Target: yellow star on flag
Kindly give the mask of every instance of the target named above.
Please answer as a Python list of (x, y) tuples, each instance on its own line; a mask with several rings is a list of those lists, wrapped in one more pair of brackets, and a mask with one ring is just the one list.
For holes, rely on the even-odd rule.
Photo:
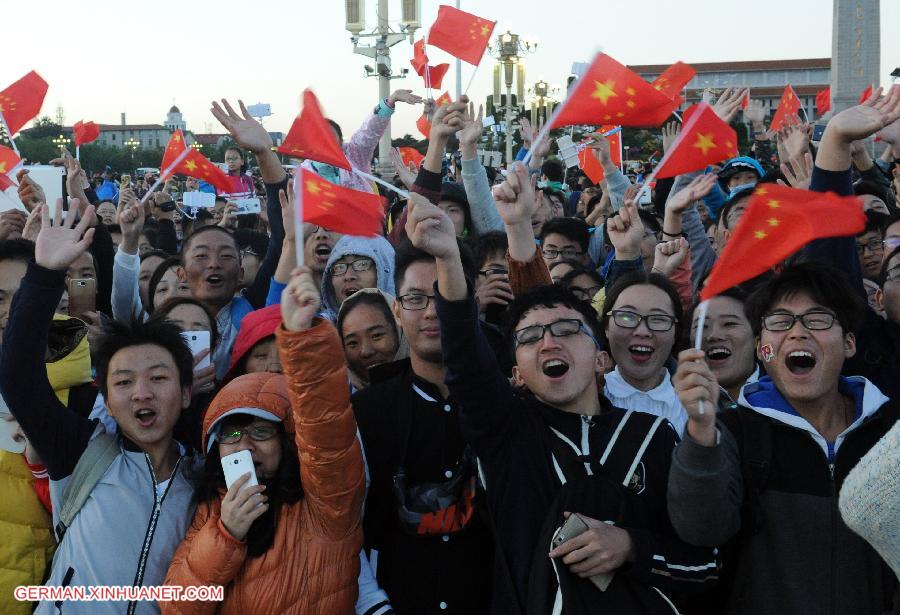
[(633, 96), (637, 93), (636, 92), (633, 88), (629, 87), (628, 86), (625, 91), (628, 96)]
[(317, 196), (321, 191), (320, 186), (313, 180), (308, 180), (305, 184), (306, 189), (311, 195)]
[(7, 171), (6, 170), (6, 163), (4, 162), (0, 162), (0, 174), (4, 174), (5, 175)]
[(483, 37), (487, 37), (492, 29), (488, 26), (484, 24), (481, 28), (481, 34)]
[(615, 83), (613, 80), (608, 80), (604, 83), (595, 80), (595, 90), (591, 95), (591, 97), (596, 98), (601, 101), (602, 104), (606, 105), (610, 97), (618, 97), (618, 94), (614, 91)]
[(733, 143), (729, 140), (730, 141), (726, 141), (726, 147), (730, 149), (734, 147)]
[(774, 199), (770, 199), (767, 204), (769, 208), (776, 209), (780, 207), (780, 203), (779, 201)]
[(197, 164), (192, 160), (188, 160), (185, 164), (185, 168), (192, 172), (196, 170), (197, 166)]
[(764, 231), (758, 230), (754, 232), (754, 236), (758, 239), (760, 240), (764, 239), (767, 235)]
[(771, 218), (767, 220), (767, 221), (770, 226), (775, 227), (779, 225), (780, 221), (776, 218)]
[(176, 133), (173, 137), (173, 141), (177, 143), (178, 142), (181, 140), (180, 136)]
[(328, 201), (323, 201), (319, 203), (319, 207), (327, 208), (329, 209), (334, 207), (334, 204)]
[(693, 146), (694, 147), (702, 150), (703, 155), (706, 156), (709, 150), (717, 147), (717, 146), (712, 139), (712, 134), (707, 135), (697, 132), (697, 139)]
[(629, 100), (627, 101), (626, 102), (626, 106), (628, 106), (629, 108), (633, 108), (637, 105), (636, 104), (633, 100)]
[(760, 195), (764, 195), (768, 194), (768, 191), (763, 187), (759, 187), (755, 192), (755, 194)]

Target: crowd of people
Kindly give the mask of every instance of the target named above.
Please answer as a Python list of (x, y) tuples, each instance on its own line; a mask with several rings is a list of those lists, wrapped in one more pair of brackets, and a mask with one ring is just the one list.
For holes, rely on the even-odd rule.
[[(293, 183), (261, 124), (224, 102), (211, 110), (237, 144), (225, 154), (229, 176), (265, 202), (260, 214), (241, 214), (226, 195), (210, 208), (186, 207), (181, 196), (200, 189), (196, 178), (171, 179), (150, 193), (156, 176), (90, 178), (75, 159), (64, 157), (68, 202), (47, 203), (40, 185), (20, 171), (18, 192), (26, 210), (0, 213), (0, 384), (10, 430), (25, 452), (0, 451), (0, 611), (10, 613), (235, 613), (480, 614), (867, 614), (900, 613), (900, 426), (900, 212), (900, 86), (831, 116), (819, 141), (799, 118), (770, 133), (757, 100), (740, 110), (745, 92), (726, 90), (712, 108), (725, 123), (742, 116), (754, 133), (750, 152), (716, 166), (655, 183), (643, 205), (639, 185), (612, 162), (608, 139), (595, 134), (589, 146), (605, 172), (599, 185), (551, 154), (551, 144), (522, 118), (523, 151), (504, 169), (485, 168), (477, 157), (482, 115), (466, 97), (433, 110), (427, 150), (419, 167), (396, 163), (395, 183), (408, 189), (408, 199), (391, 193), (383, 235), (361, 238), (294, 221)], [(858, 197), (867, 221), (862, 234), (816, 240), (772, 270), (711, 299), (704, 325), (696, 317), (699, 291), (733, 236), (757, 186), (768, 182)], [(15, 587), (42, 584), (54, 587), (222, 586), (223, 600), (20, 602)], [(332, 121), (333, 136), (352, 162), (367, 169), (397, 104), (422, 104), (422, 98), (400, 89), (380, 102), (348, 140)], [(374, 193), (378, 186), (332, 165), (306, 160), (303, 167), (345, 187)], [(236, 481), (223, 466), (243, 451), (251, 458)], [(670, 122), (662, 132), (664, 148), (672, 147), (680, 126)], [(460, 163), (447, 163), (448, 141), (457, 137)], [(877, 134), (885, 153), (873, 161), (868, 144)], [(249, 152), (258, 164), (258, 177), (246, 173)]]

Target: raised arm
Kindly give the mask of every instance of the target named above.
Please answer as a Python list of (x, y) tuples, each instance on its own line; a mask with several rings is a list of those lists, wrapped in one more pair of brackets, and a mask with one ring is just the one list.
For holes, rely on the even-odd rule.
[(58, 480), (70, 475), (87, 444), (94, 427), (92, 422), (68, 410), (58, 399), (48, 379), (44, 360), (47, 347), (50, 321), (63, 293), (65, 270), (87, 250), (96, 231), (91, 225), (96, 221), (93, 206), (88, 206), (79, 223), (74, 225), (78, 205), (75, 201), (62, 223), (62, 199), (58, 199), (52, 224), (47, 205), (41, 205), (42, 226), (36, 242), (35, 261), (30, 264), (20, 287), (13, 300), (0, 354), (0, 391), (24, 433), (46, 465), (51, 480)]
[(352, 136), (345, 146), (345, 152), (352, 165), (361, 170), (368, 172), (371, 160), (378, 143), (388, 126), (397, 102), (404, 102), (408, 104), (417, 104), (423, 101), (422, 97), (412, 94), (411, 90), (400, 89), (395, 91), (386, 99), (380, 101), (374, 112), (367, 117), (363, 124)]
[(474, 103), (470, 103), (468, 108), (463, 117), (463, 127), (457, 134), (460, 145), (463, 183), (469, 203), (473, 222), (475, 229), (478, 233), (503, 230), (503, 223), (498, 214), (488, 181), (486, 171), (477, 158), (477, 143), (483, 132), (482, 115), (482, 106), (479, 106), (478, 114), (474, 114)]
[(281, 301), (284, 326), (276, 333), (279, 352), (289, 387), (305, 502), (310, 514), (306, 521), (311, 532), (336, 542), (355, 536), (354, 556), (362, 546), (361, 512), (366, 489), (363, 460), (347, 382), (347, 368), (340, 339), (331, 322), (314, 318), (322, 300), (309, 268), (297, 268), (293, 273)]
[[(114, 258), (113, 275), (113, 285), (111, 301), (113, 318), (119, 320), (127, 320), (131, 318), (139, 317), (143, 310), (140, 297), (139, 282), (140, 259), (138, 255), (138, 246), (140, 234), (143, 228), (145, 218), (143, 206), (134, 199), (124, 204), (119, 216), (119, 221), (122, 231), (122, 242)], [(129, 188), (126, 192), (134, 195)]]
[(691, 251), (692, 288), (697, 288), (700, 281), (715, 263), (716, 255), (708, 240), (695, 203), (709, 194), (716, 186), (716, 176), (712, 174), (697, 176), (683, 188), (677, 181), (666, 202), (663, 229), (663, 234), (666, 240), (673, 240), (685, 234)]

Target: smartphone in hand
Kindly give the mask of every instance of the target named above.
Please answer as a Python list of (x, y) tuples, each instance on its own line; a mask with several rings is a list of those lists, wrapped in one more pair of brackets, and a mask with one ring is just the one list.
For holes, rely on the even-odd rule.
[(83, 319), (83, 315), (88, 312), (96, 312), (96, 291), (97, 293), (96, 279), (90, 278), (75, 278), (68, 281), (67, 289), (68, 291), (68, 312), (70, 316)]
[(257, 485), (258, 483), (251, 454), (249, 450), (245, 449), (235, 453), (222, 457), (221, 462), (227, 488), (229, 489), (240, 477), (249, 472), (251, 477), (244, 486), (245, 488)]

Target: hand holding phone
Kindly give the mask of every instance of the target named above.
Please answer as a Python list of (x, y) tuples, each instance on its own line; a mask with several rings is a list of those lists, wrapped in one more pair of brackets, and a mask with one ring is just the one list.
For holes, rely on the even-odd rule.
[[(577, 537), (587, 532), (590, 528), (585, 520), (578, 514), (572, 513), (554, 535), (552, 542), (555, 549)], [(600, 591), (606, 591), (614, 576), (615, 570), (594, 575), (588, 578)]]
[(223, 457), (221, 459), (226, 486), (229, 490), (244, 474), (250, 473), (249, 480), (243, 485), (243, 489), (258, 485), (255, 469), (250, 451), (245, 449)]
[(86, 313), (96, 311), (96, 294), (97, 292), (96, 279), (90, 278), (78, 278), (68, 280), (68, 312), (70, 316), (83, 319)]
[(221, 504), (221, 520), (223, 525), (236, 540), (244, 540), (253, 522), (267, 511), (269, 505), (267, 497), (262, 493), (266, 487), (257, 484), (255, 473), (250, 453), (247, 449), (221, 458), (226, 483), (229, 488)]
[[(182, 336), (190, 349), (191, 354), (195, 356), (204, 350), (211, 350), (210, 331), (195, 330), (197, 331), (186, 331), (182, 332)], [(207, 354), (198, 364), (193, 367), (196, 372), (210, 366), (211, 362), (210, 354)]]

